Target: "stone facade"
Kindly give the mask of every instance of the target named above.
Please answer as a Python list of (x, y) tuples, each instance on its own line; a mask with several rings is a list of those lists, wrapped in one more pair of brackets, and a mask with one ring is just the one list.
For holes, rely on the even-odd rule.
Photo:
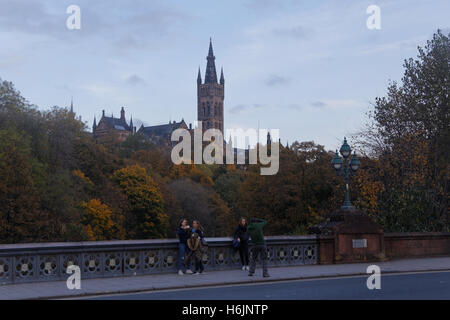
[(141, 134), (147, 137), (151, 141), (156, 144), (161, 145), (172, 145), (171, 138), (172, 132), (180, 128), (185, 129), (191, 129), (187, 125), (183, 119), (182, 121), (178, 122), (174, 121), (167, 124), (147, 127), (141, 126), (137, 133)]
[(220, 80), (218, 83), (215, 62), (215, 58), (211, 41), (207, 58), (207, 63), (205, 75), (205, 80), (202, 84), (202, 79), (200, 69), (199, 69), (197, 81), (197, 119), (203, 123), (202, 129), (205, 130), (212, 128), (220, 129), (223, 135), (224, 133), (224, 106), (225, 82), (222, 68)]
[(125, 111), (122, 106), (121, 114), (121, 118), (108, 117), (105, 115), (105, 111), (103, 109), (102, 117), (97, 125), (96, 120), (94, 117), (93, 132), (93, 136), (97, 139), (101, 139), (107, 137), (114, 137), (119, 141), (123, 141), (131, 134), (135, 133), (135, 129), (133, 126), (133, 122), (131, 118), (129, 125), (127, 122), (125, 116)]

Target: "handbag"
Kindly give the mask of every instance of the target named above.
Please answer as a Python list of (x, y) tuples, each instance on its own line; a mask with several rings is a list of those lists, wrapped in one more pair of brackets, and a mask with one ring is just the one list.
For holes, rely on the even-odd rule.
[(240, 242), (238, 241), (238, 237), (236, 237), (233, 239), (233, 243), (232, 244), (234, 249), (238, 249), (240, 245)]

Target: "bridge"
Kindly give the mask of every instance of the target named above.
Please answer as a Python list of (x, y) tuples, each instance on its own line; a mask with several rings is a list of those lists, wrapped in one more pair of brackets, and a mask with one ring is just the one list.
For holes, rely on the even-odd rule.
[[(65, 297), (117, 293), (126, 293), (159, 290), (206, 287), (213, 286), (253, 284), (261, 282), (265, 284), (276, 281), (291, 281), (329, 277), (356, 276), (367, 275), (366, 267), (374, 263), (380, 266), (382, 271), (387, 273), (435, 271), (450, 271), (450, 234), (442, 233), (415, 233), (393, 234), (385, 233), (384, 238), (386, 249), (386, 261), (338, 264), (329, 263), (330, 245), (333, 241), (333, 236), (279, 236), (267, 237), (268, 257), (271, 278), (265, 280), (258, 273), (252, 278), (239, 269), (240, 263), (238, 253), (231, 248), (232, 238), (208, 238), (208, 251), (202, 256), (207, 274), (196, 276), (185, 275), (181, 277), (176, 275), (177, 255), (177, 239), (82, 242), (18, 244), (0, 245), (0, 299)], [(71, 265), (79, 266), (81, 272), (82, 286), (81, 290), (69, 290), (66, 285), (66, 281), (70, 275), (66, 269)], [(437, 256), (424, 258), (422, 256)]]

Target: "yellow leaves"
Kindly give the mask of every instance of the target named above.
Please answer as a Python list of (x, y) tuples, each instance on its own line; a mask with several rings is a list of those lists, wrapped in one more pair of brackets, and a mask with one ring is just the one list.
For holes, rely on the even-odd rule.
[(170, 175), (171, 179), (189, 178), (196, 182), (206, 185), (211, 185), (215, 184), (210, 176), (211, 172), (208, 172), (208, 167), (204, 166), (200, 167), (194, 164), (189, 165), (187, 164), (183, 164), (179, 165), (173, 165)]
[(108, 206), (97, 199), (92, 199), (88, 202), (82, 202), (80, 206), (83, 210), (83, 214), (80, 222), (84, 225), (84, 232), (88, 235), (90, 240), (109, 240), (113, 239), (115, 225), (112, 219), (112, 212)]
[(81, 181), (86, 184), (90, 186), (94, 186), (94, 184), (91, 180), (91, 179), (86, 176), (85, 175), (81, 170), (73, 170), (72, 173), (72, 175), (76, 177)]
[(376, 213), (378, 206), (378, 200), (380, 195), (385, 189), (383, 183), (374, 178), (369, 175), (368, 171), (364, 170), (360, 170), (357, 175), (356, 180), (359, 190), (360, 198), (359, 200), (361, 203), (369, 213)]
[(128, 205), (136, 220), (135, 227), (138, 237), (164, 237), (166, 233), (166, 227), (168, 219), (166, 214), (163, 213), (163, 197), (157, 185), (144, 168), (138, 165), (133, 165), (115, 171), (112, 178), (121, 188), (127, 197), (128, 201)]

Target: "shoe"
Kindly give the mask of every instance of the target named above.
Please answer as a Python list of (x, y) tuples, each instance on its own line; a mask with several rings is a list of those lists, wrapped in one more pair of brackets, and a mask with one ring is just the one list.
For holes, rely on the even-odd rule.
[(267, 273), (262, 275), (264, 276), (262, 277), (269, 277), (271, 276)]
[(253, 273), (249, 273), (248, 276), (253, 276), (255, 274)]
[(244, 271), (246, 271), (246, 266), (243, 266), (242, 269)]
[(247, 272), (248, 270), (249, 272), (249, 266), (245, 266)]
[(207, 273), (203, 271), (199, 273), (203, 275)]
[(178, 273), (178, 275), (183, 276), (181, 275), (185, 275), (184, 274), (182, 270), (179, 270)]
[(186, 274), (193, 274), (193, 273), (189, 268), (187, 271), (186, 269)]
[(194, 272), (193, 275), (199, 275), (201, 273), (197, 272)]

